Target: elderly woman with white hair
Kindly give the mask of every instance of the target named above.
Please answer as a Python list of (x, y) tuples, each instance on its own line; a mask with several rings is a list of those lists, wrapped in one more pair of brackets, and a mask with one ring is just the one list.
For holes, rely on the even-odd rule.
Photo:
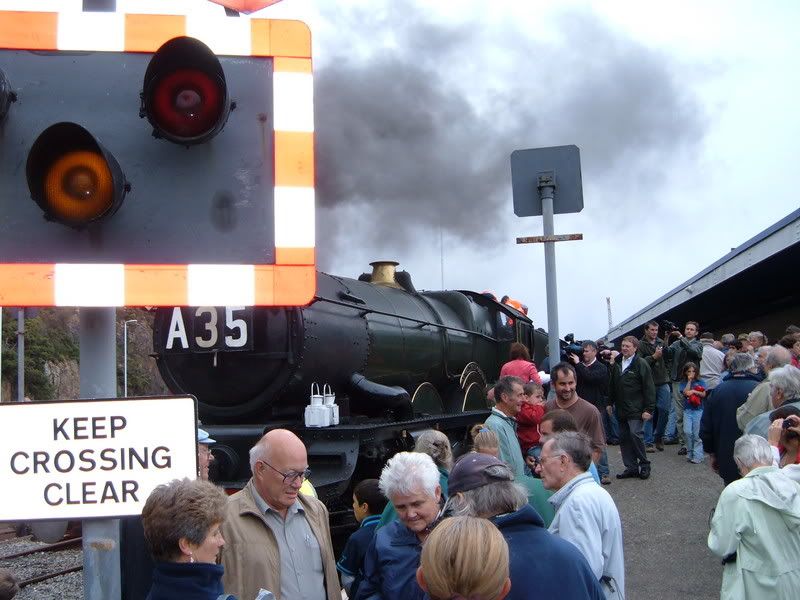
[(416, 571), (419, 566), (422, 545), (439, 517), (442, 496), (437, 466), (429, 455), (417, 452), (400, 452), (390, 459), (382, 471), (379, 481), (380, 490), (395, 506), (399, 519), (378, 530), (366, 554), (364, 565), (364, 577), (355, 600), (420, 600), (426, 597), (416, 580)]
[[(449, 472), (453, 465), (453, 456), (449, 438), (441, 431), (431, 429), (424, 431), (417, 437), (413, 451), (429, 455), (433, 460), (439, 472), (439, 484), (445, 501), (448, 496), (448, 482)], [(398, 519), (397, 513), (392, 502), (388, 502), (382, 513), (378, 526), (380, 528)]]
[(768, 598), (778, 600), (796, 599), (800, 587), (800, 488), (773, 464), (772, 452), (765, 438), (754, 435), (744, 435), (735, 442), (734, 459), (743, 478), (725, 487), (720, 497), (712, 520), (708, 543), (709, 549), (723, 560), (724, 570), (720, 597), (724, 600), (738, 598)]
[(770, 392), (770, 406), (767, 411), (761, 414), (750, 421), (745, 429), (745, 433), (758, 435), (767, 438), (769, 426), (772, 422), (769, 417), (772, 410), (788, 406), (794, 406), (800, 409), (800, 369), (789, 364), (770, 370), (768, 377)]

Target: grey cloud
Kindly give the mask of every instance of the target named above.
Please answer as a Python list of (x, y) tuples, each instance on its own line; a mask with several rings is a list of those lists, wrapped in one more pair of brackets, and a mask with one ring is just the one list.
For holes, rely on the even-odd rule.
[[(558, 42), (540, 42), (511, 25), (433, 23), (410, 2), (393, 2), (373, 12), (340, 9), (325, 16), (337, 29), (337, 38), (359, 40), (372, 52), (345, 53), (321, 47), (315, 77), (318, 201), (326, 218), (319, 240), (321, 258), (356, 247), (367, 255), (388, 255), (392, 248), (414, 243), (426, 248), (425, 234), (443, 226), (450, 240), (467, 245), (491, 244), (506, 234), (504, 226), (511, 208), (509, 155), (513, 149), (574, 143), (581, 148), (584, 180), (625, 190), (615, 202), (637, 203), (636, 192), (657, 185), (676, 154), (696, 151), (707, 127), (682, 71), (671, 59), (617, 32), (591, 13), (565, 13), (553, 22), (560, 34)], [(353, 223), (353, 208), (361, 217)]]

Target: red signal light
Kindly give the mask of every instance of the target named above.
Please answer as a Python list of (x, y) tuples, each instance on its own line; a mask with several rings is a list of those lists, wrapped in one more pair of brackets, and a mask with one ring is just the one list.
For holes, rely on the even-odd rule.
[(161, 46), (151, 59), (145, 74), (140, 115), (147, 118), (154, 128), (153, 135), (183, 145), (193, 145), (208, 141), (222, 130), (234, 104), (229, 102), (226, 82), (223, 70), (219, 61), (210, 49), (200, 41), (190, 37), (178, 37), (170, 40)]
[(16, 101), (16, 95), (12, 90), (9, 82), (4, 72), (0, 68), (0, 123), (4, 120), (8, 112), (11, 103)]
[(35, 141), (28, 156), (26, 167), (27, 182), (33, 199), (43, 211), (46, 218), (70, 226), (79, 228), (113, 215), (120, 207), (129, 188), (118, 162), (86, 129), (74, 123), (62, 122), (47, 128)]

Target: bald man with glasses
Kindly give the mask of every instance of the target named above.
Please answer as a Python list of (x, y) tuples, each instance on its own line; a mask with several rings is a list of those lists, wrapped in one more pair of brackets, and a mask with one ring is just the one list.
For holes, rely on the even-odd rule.
[(297, 436), (288, 430), (278, 429), (268, 432), (250, 451), (251, 479), (242, 490), (231, 496), (222, 532), (227, 543), (221, 556), (225, 572), (223, 581), (226, 592), (243, 599), (255, 598), (261, 588), (272, 591), (278, 600), (339, 600), (341, 596), (330, 535), (328, 511), (322, 503), (313, 497), (300, 494), (300, 489), (310, 474), (305, 446)]

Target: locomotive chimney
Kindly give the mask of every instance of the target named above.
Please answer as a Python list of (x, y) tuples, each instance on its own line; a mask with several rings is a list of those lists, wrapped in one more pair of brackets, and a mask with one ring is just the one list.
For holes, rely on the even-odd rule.
[(371, 283), (388, 287), (403, 289), (401, 285), (399, 285), (395, 277), (396, 267), (400, 264), (395, 261), (376, 261), (369, 263), (373, 268), (370, 281)]

